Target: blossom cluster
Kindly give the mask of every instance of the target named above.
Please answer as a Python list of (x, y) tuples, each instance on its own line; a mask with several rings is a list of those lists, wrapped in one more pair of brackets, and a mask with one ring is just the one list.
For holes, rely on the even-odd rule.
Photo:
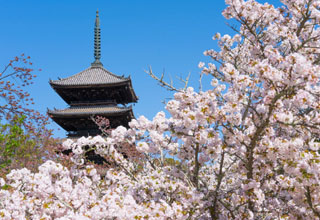
[(91, 166), (87, 166), (80, 170), (68, 170), (60, 165), (52, 161), (48, 161), (40, 166), (38, 173), (31, 173), (28, 169), (15, 170), (10, 173), (5, 180), (0, 178), (2, 190), (0, 190), (0, 219), (23, 219), (27, 218), (36, 219), (57, 219), (61, 220), (68, 219), (112, 219), (115, 217), (119, 219), (155, 219), (171, 217), (178, 219), (186, 218), (192, 212), (196, 212), (196, 207), (200, 205), (201, 195), (190, 187), (181, 182), (177, 181), (175, 177), (170, 175), (173, 171), (154, 170), (149, 172), (149, 176), (143, 175), (132, 178), (123, 172), (113, 169), (109, 169), (102, 180), (96, 170)]

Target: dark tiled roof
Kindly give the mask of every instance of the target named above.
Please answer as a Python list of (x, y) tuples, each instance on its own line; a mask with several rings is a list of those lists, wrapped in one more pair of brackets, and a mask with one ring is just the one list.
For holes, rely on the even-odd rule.
[(66, 109), (58, 110), (48, 110), (48, 114), (51, 116), (62, 116), (81, 115), (96, 115), (100, 114), (105, 115), (114, 115), (128, 112), (132, 111), (131, 105), (130, 107), (106, 106), (80, 106), (78, 107), (71, 107)]
[(130, 78), (126, 78), (118, 76), (110, 72), (101, 66), (91, 66), (85, 70), (70, 77), (58, 80), (50, 80), (50, 84), (52, 85), (63, 86), (80, 86), (97, 85), (116, 84), (120, 84), (125, 82), (130, 81)]

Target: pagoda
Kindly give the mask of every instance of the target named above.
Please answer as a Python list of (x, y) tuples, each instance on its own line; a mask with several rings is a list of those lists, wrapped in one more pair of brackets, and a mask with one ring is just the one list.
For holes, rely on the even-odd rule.
[(94, 32), (94, 61), (90, 67), (76, 74), (66, 78), (57, 80), (50, 80), (50, 85), (70, 107), (59, 110), (58, 109), (48, 110), (48, 115), (67, 132), (68, 138), (78, 138), (82, 136), (93, 136), (102, 134), (95, 122), (92, 120), (92, 116), (102, 116), (108, 119), (110, 124), (111, 129), (115, 128), (121, 125), (127, 127), (129, 122), (134, 118), (132, 107), (126, 105), (130, 103), (136, 103), (138, 99), (132, 87), (132, 83), (130, 77), (125, 77), (116, 75), (105, 69), (100, 61), (101, 55), (100, 24), (99, 15), (97, 10)]

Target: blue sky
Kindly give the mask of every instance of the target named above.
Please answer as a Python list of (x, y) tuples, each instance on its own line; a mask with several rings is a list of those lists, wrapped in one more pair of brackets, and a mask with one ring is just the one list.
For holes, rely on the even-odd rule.
[[(164, 109), (163, 101), (173, 96), (173, 92), (167, 92), (145, 73), (149, 66), (159, 75), (164, 71), (168, 80), (172, 78), (177, 86), (181, 85), (175, 77), (191, 75), (190, 85), (198, 89), (199, 70), (197, 66), (200, 61), (209, 61), (203, 54), (206, 49), (216, 48), (216, 42), (211, 39), (216, 32), (233, 35), (234, 33), (225, 23), (231, 23), (222, 17), (221, 12), (225, 7), (224, 0), (100, 0), (31, 0), (27, 1), (19, 0), (12, 1), (0, 0), (0, 24), (1, 30), (0, 51), (0, 67), (6, 65), (10, 59), (22, 53), (31, 56), (35, 68), (41, 68), (42, 72), (35, 72), (38, 76), (29, 90), (36, 103), (33, 107), (43, 113), (46, 113), (47, 108), (66, 108), (67, 104), (60, 98), (48, 84), (49, 79), (65, 78), (88, 68), (93, 60), (93, 30), (96, 10), (99, 9), (101, 26), (102, 50), (102, 56), (101, 60), (105, 68), (114, 73), (120, 75), (131, 76), (134, 89), (139, 98), (139, 102), (133, 106), (136, 118), (143, 115), (150, 119), (159, 111)], [(64, 137), (65, 132), (52, 122), (55, 136)], [(279, 1), (273, 0), (269, 3), (278, 3)]]

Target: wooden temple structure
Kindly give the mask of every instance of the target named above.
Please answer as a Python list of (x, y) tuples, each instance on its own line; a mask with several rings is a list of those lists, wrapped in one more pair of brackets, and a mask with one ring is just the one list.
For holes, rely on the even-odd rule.
[(84, 136), (94, 136), (102, 133), (97, 125), (91, 118), (93, 116), (102, 116), (109, 119), (111, 129), (120, 125), (128, 127), (128, 123), (134, 118), (132, 107), (126, 105), (130, 103), (136, 103), (138, 99), (132, 87), (132, 83), (130, 77), (125, 77), (116, 75), (105, 69), (100, 61), (101, 55), (100, 23), (98, 11), (97, 10), (94, 32), (94, 61), (90, 67), (76, 74), (66, 78), (57, 80), (50, 80), (50, 85), (69, 106), (68, 108), (59, 110), (58, 109), (48, 110), (49, 116), (67, 132), (68, 138), (78, 138)]

